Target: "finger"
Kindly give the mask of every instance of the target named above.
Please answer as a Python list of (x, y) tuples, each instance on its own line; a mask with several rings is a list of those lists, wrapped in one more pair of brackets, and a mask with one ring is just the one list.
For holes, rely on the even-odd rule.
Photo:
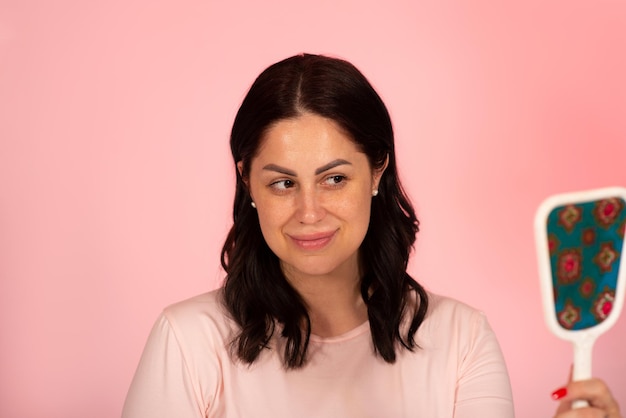
[(561, 402), (560, 402), (558, 407), (556, 411), (557, 416), (559, 416), (559, 414), (569, 411), (572, 409), (572, 402), (567, 401), (563, 401)]
[[(561, 401), (557, 409), (556, 413), (557, 415), (564, 412), (568, 411), (572, 409), (572, 401)], [(558, 400), (562, 398), (566, 393), (567, 388), (565, 387), (558, 389), (552, 393), (552, 399)], [(569, 370), (567, 381), (567, 385), (572, 382), (573, 372), (573, 364), (571, 364)]]
[(590, 407), (585, 408), (576, 409), (574, 410), (570, 409), (566, 411), (562, 412), (557, 412), (556, 418), (606, 418), (610, 416), (602, 409)]
[(561, 399), (566, 400), (574, 400), (578, 399), (587, 400), (590, 405), (605, 410), (616, 406), (617, 405), (607, 385), (602, 380), (596, 379), (591, 379), (587, 380), (571, 382), (567, 385), (567, 394)]
[(566, 412), (571, 406), (571, 402), (575, 400), (584, 400), (588, 402), (589, 406), (604, 412), (603, 416), (612, 417), (620, 417), (618, 404), (612, 396), (610, 391), (606, 384), (601, 380), (597, 379), (590, 379), (588, 380), (571, 382), (566, 386), (557, 390), (552, 395), (554, 400), (561, 400), (557, 413)]

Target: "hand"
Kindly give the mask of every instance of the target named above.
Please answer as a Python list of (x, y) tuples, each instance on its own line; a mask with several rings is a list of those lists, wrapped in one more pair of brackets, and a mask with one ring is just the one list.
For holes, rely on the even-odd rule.
[[(618, 402), (612, 396), (608, 387), (602, 380), (594, 379), (574, 382), (570, 381), (567, 386), (559, 389), (553, 393), (553, 399), (560, 401), (555, 418), (621, 418)], [(575, 400), (585, 400), (589, 403), (588, 407), (572, 409), (572, 402)]]

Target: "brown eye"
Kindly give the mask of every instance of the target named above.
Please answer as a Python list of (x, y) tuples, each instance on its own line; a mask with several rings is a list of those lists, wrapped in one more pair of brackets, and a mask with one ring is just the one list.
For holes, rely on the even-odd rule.
[(290, 188), (294, 186), (294, 182), (292, 180), (286, 179), (285, 180), (281, 180), (274, 182), (270, 185), (273, 188), (280, 190), (282, 190)]
[(345, 182), (346, 177), (342, 175), (334, 175), (325, 179), (326, 184), (330, 185), (331, 186), (335, 186)]

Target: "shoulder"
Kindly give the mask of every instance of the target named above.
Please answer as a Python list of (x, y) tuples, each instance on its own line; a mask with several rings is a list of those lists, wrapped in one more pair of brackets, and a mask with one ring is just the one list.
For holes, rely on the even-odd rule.
[(199, 317), (210, 317), (221, 316), (226, 314), (222, 301), (222, 289), (220, 288), (215, 290), (198, 295), (172, 304), (164, 309), (164, 313), (167, 317), (184, 318), (190, 317), (194, 318)]
[(424, 321), (420, 327), (420, 337), (426, 341), (453, 343), (464, 345), (469, 344), (478, 339), (493, 333), (483, 312), (467, 304), (456, 299), (428, 292), (429, 301), (428, 310)]
[(484, 314), (479, 310), (463, 302), (453, 298), (429, 292), (428, 291), (429, 303), (429, 307), (427, 315), (427, 318), (432, 321), (447, 320), (453, 319), (459, 321), (463, 321), (476, 316), (484, 316)]
[(215, 399), (220, 387), (224, 364), (228, 364), (228, 350), (231, 327), (228, 317), (222, 307), (218, 290), (193, 297), (169, 306), (163, 310), (154, 325), (144, 349), (139, 365), (127, 396), (123, 417), (168, 416), (198, 416), (198, 411), (203, 411)]
[(212, 344), (218, 341), (224, 342), (231, 339), (235, 325), (231, 319), (222, 301), (222, 289), (217, 289), (173, 304), (163, 309), (162, 318), (167, 321), (172, 331), (181, 344), (203, 345)]
[(445, 359), (445, 366), (454, 371), (456, 384), (455, 410), (458, 415), (465, 417), (484, 416), (513, 417), (512, 395), (505, 360), (496, 337), (483, 312), (467, 304), (454, 299), (429, 293), (430, 303), (426, 319), (418, 331), (423, 331), (419, 336), (418, 344), (432, 351), (434, 357)]

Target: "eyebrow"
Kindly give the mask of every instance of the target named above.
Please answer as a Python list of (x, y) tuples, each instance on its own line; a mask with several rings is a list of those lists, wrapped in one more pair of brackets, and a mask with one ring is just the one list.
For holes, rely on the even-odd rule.
[[(315, 175), (318, 175), (322, 173), (338, 166), (345, 165), (352, 165), (349, 161), (342, 159), (336, 159), (320, 167), (315, 170)], [(291, 170), (280, 166), (275, 164), (268, 164), (263, 167), (263, 170), (273, 171), (290, 176), (297, 177), (297, 173)]]

